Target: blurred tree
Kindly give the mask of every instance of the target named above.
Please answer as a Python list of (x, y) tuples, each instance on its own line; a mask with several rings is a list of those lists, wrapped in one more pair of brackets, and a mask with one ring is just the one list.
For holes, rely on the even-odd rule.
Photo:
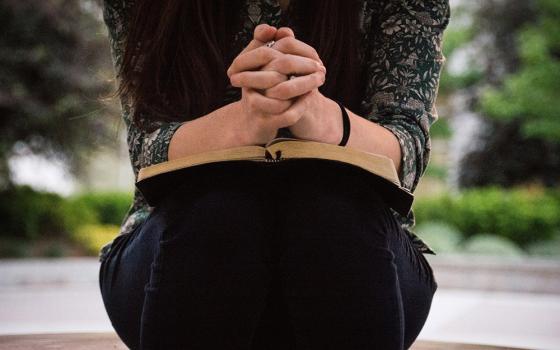
[(103, 79), (102, 75), (110, 76), (108, 72), (112, 72), (109, 48), (99, 15), (101, 10), (93, 0), (2, 0), (0, 7), (0, 115), (0, 187), (10, 184), (9, 157), (24, 151), (63, 159), (75, 173), (80, 171), (85, 155), (99, 146), (116, 140), (116, 135), (109, 126), (111, 105), (101, 102), (100, 97), (109, 94), (113, 86), (108, 79)]
[(480, 186), (493, 184), (509, 186), (530, 182), (539, 182), (547, 186), (558, 186), (560, 178), (560, 73), (560, 2), (556, 0), (489, 0), (480, 3), (474, 15), (475, 21), (473, 25), (477, 33), (475, 41), (482, 42), (478, 50), (484, 58), (483, 81), (477, 97), (473, 103), (474, 108), (488, 120), (489, 128), (480, 141), (484, 146), (469, 154), (462, 160), (459, 181), (460, 187)]
[(519, 30), (516, 36), (520, 64), (515, 73), (507, 77), (500, 88), (489, 89), (482, 97), (481, 106), (485, 114), (496, 119), (508, 121), (515, 119), (520, 121), (522, 134), (528, 138), (534, 137), (554, 141), (560, 141), (560, 77), (560, 0), (538, 0), (537, 5), (537, 20)]

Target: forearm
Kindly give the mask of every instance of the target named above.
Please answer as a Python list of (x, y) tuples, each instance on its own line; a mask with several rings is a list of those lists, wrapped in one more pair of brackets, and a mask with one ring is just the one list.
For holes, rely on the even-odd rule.
[(169, 145), (168, 154), (168, 159), (171, 160), (187, 156), (193, 154), (239, 146), (243, 146), (248, 144), (243, 135), (242, 130), (236, 129), (237, 125), (232, 122), (234, 115), (240, 111), (239, 101), (224, 106), (196, 119), (183, 123), (174, 134)]

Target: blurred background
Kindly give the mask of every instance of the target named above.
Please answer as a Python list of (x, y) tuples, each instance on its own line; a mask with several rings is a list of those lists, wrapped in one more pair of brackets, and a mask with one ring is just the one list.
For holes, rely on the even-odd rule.
[[(453, 0), (450, 26), (445, 32), (443, 48), (446, 61), (442, 74), (437, 102), (439, 120), (431, 127), (432, 154), (429, 166), (416, 191), (415, 209), (418, 234), (437, 252), (436, 256), (427, 255), (439, 283), (430, 317), (419, 339), (426, 339), (553, 349), (560, 348), (560, 266), (560, 0)], [(97, 291), (97, 253), (102, 245), (114, 238), (131, 201), (134, 183), (126, 143), (125, 129), (117, 102), (110, 96), (114, 89), (114, 75), (107, 36), (97, 0), (55, 0), (27, 1), (1, 0), (0, 5), (0, 113), (0, 311), (0, 334), (111, 329)], [(62, 298), (71, 302), (55, 323), (49, 311)], [(34, 301), (23, 309), (16, 305)]]

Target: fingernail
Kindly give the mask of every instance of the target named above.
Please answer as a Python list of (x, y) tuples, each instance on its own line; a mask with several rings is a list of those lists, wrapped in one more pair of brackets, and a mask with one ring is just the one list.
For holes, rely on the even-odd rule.
[(326, 72), (326, 67), (323, 65), (320, 66), (321, 72), (322, 70), (325, 74)]

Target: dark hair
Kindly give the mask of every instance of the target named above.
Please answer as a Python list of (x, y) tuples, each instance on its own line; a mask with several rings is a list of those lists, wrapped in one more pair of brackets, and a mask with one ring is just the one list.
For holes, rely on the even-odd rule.
[[(130, 19), (123, 58), (119, 71), (120, 85), (117, 92), (120, 96), (127, 96), (134, 107), (133, 121), (141, 127), (139, 114), (144, 114), (151, 120), (176, 121), (192, 120), (222, 106), (226, 87), (229, 80), (225, 71), (242, 48), (232, 46), (234, 35), (242, 29), (242, 23), (238, 14), (245, 0), (136, 0)], [(327, 69), (327, 80), (319, 90), (326, 96), (340, 101), (351, 110), (358, 110), (364, 86), (357, 55), (360, 1), (318, 0), (293, 0), (290, 6), (294, 11), (294, 26), (296, 38), (316, 48)]]

